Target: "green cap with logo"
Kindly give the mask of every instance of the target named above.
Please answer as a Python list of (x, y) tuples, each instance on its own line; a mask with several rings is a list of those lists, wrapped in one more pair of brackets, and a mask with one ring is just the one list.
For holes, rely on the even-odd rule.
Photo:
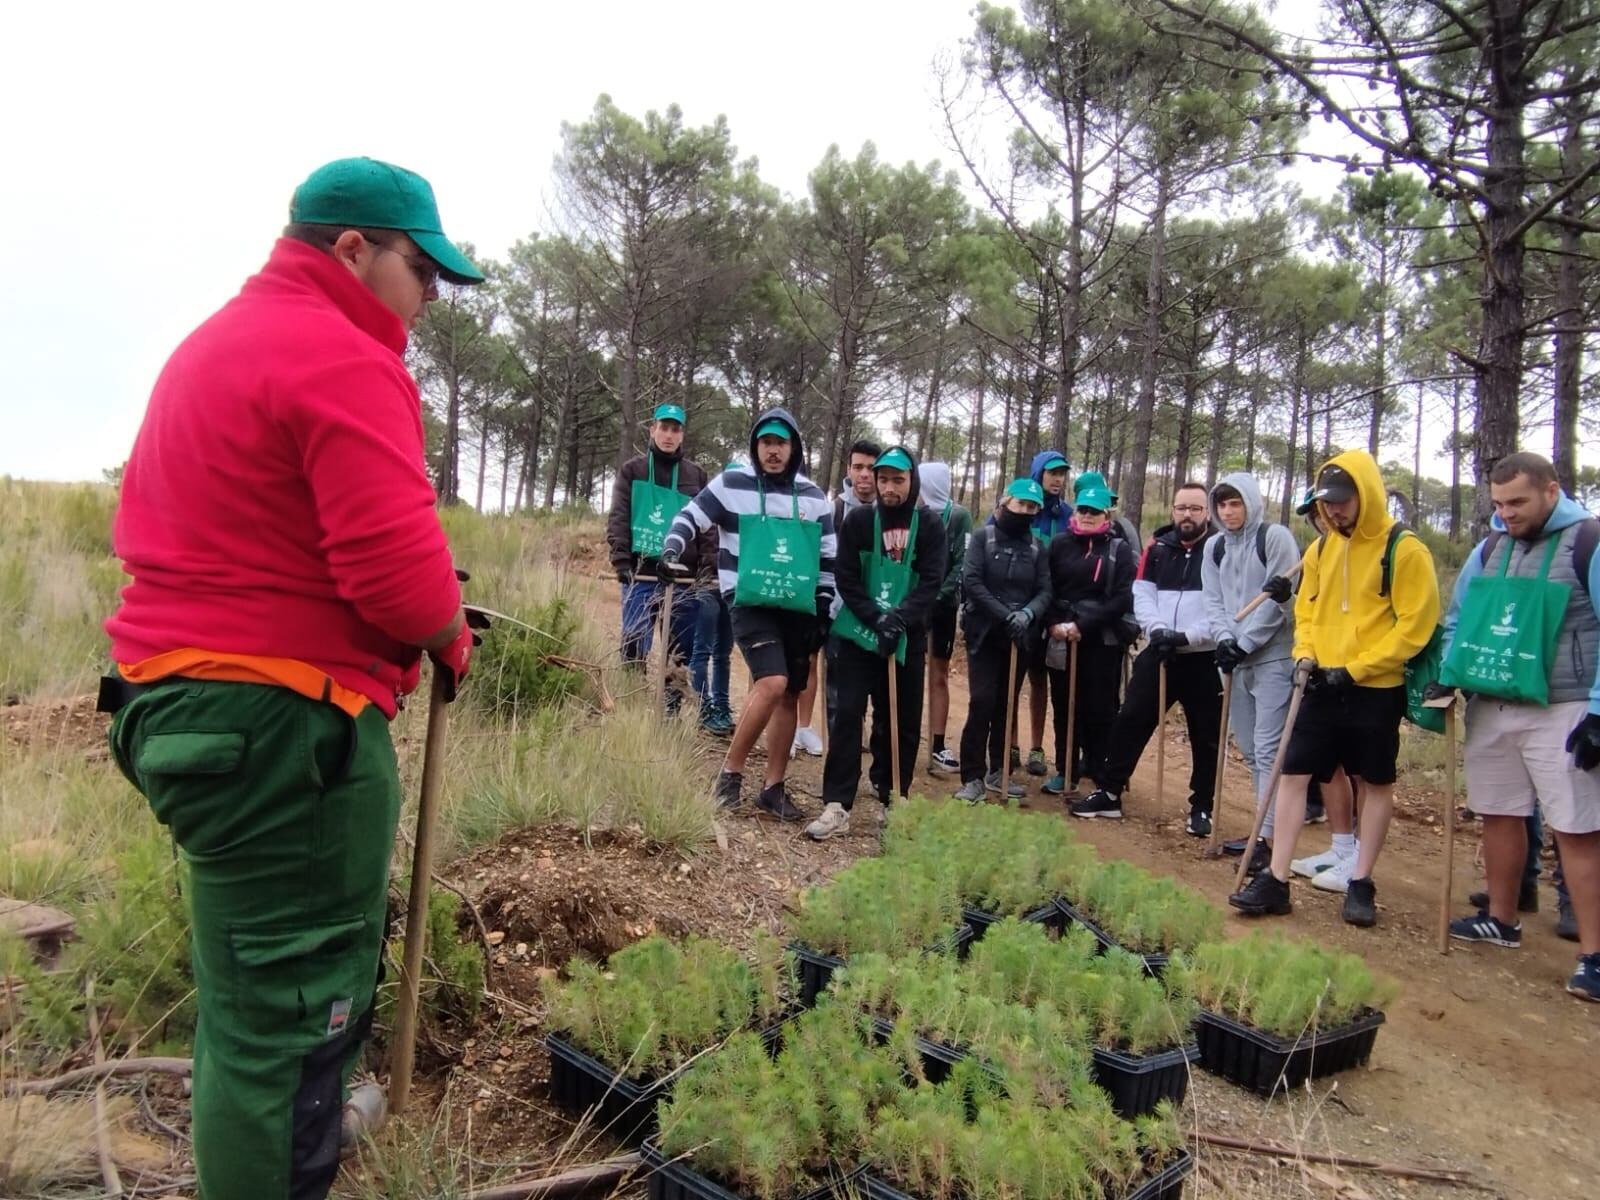
[(1074, 482), (1074, 497), (1076, 506), (1092, 508), (1104, 512), (1114, 504), (1115, 498), (1101, 473), (1096, 471), (1088, 471), (1079, 475)]
[(664, 403), (657, 406), (653, 413), (653, 420), (658, 421), (669, 420), (674, 421), (682, 425), (686, 423), (684, 410), (680, 405), (669, 403)]
[(913, 465), (910, 456), (902, 447), (894, 446), (881, 453), (872, 465), (874, 470), (883, 468), (906, 471), (912, 470)]
[(290, 203), (290, 222), (394, 230), (406, 233), (428, 257), (438, 264), (443, 278), (455, 284), (482, 284), (485, 276), (445, 237), (431, 185), (416, 173), (368, 157), (339, 159), (317, 168), (295, 191)]
[(791, 431), (788, 425), (780, 419), (773, 418), (764, 423), (757, 428), (754, 435), (756, 439), (766, 436), (772, 436), (787, 441), (791, 439)]
[(1041, 485), (1033, 479), (1024, 477), (1015, 479), (1006, 489), (1006, 496), (1033, 502), (1040, 505), (1044, 504), (1044, 494)]

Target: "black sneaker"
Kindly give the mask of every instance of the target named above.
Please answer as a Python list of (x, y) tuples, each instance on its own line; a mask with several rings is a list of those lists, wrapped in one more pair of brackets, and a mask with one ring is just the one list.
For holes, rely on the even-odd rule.
[(1224, 854), (1234, 857), (1242, 856), (1247, 848), (1249, 838), (1237, 838), (1223, 841), (1222, 846)]
[(1375, 899), (1376, 889), (1372, 879), (1368, 878), (1351, 878), (1348, 883), (1342, 910), (1342, 919), (1347, 923), (1360, 927), (1371, 927), (1377, 923), (1377, 911)]
[(1519, 948), (1521, 943), (1521, 925), (1507, 926), (1489, 914), (1487, 910), (1481, 909), (1474, 915), (1451, 920), (1448, 927), (1449, 936), (1456, 940), (1489, 944), (1509, 948)]
[(1272, 850), (1271, 843), (1258, 838), (1246, 869), (1247, 877), (1253, 877), (1265, 873), (1270, 873)]
[(764, 789), (759, 793), (754, 803), (757, 808), (785, 822), (799, 822), (805, 818), (804, 812), (794, 805), (787, 793), (784, 783), (780, 782)]
[[(1536, 913), (1540, 910), (1537, 883), (1530, 883), (1522, 886), (1519, 891), (1516, 908), (1519, 913)], [(1486, 890), (1471, 893), (1468, 898), (1468, 904), (1477, 909), (1487, 911), (1489, 907), (1489, 897)]]
[(1111, 794), (1103, 789), (1098, 789), (1082, 799), (1072, 802), (1067, 808), (1073, 817), (1121, 819), (1123, 815), (1120, 798)]
[(1188, 835), (1199, 838), (1208, 838), (1212, 831), (1212, 822), (1210, 814), (1200, 809), (1191, 809), (1186, 823), (1185, 830)]
[(738, 806), (741, 801), (742, 773), (720, 770), (717, 778), (714, 790), (714, 798), (719, 808), (730, 809)]
[(1289, 883), (1279, 880), (1269, 871), (1264, 871), (1257, 875), (1240, 891), (1229, 896), (1228, 904), (1247, 916), (1286, 915), (1292, 911)]
[(1557, 936), (1562, 939), (1574, 942), (1578, 941), (1578, 930), (1574, 912), (1569, 897), (1562, 895), (1558, 897), (1558, 917), (1554, 929)]

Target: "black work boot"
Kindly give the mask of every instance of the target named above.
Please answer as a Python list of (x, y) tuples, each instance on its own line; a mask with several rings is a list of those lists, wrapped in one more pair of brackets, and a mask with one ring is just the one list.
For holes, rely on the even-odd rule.
[(1257, 874), (1241, 891), (1230, 895), (1228, 904), (1247, 916), (1286, 915), (1292, 911), (1289, 883), (1279, 880), (1268, 870)]
[(730, 809), (738, 806), (741, 800), (742, 774), (723, 769), (719, 771), (714, 790), (714, 798), (719, 808)]
[(1270, 872), (1272, 849), (1271, 843), (1263, 839), (1258, 839), (1246, 868), (1247, 877), (1254, 877), (1264, 872)]
[(1376, 890), (1373, 881), (1368, 877), (1359, 879), (1353, 877), (1349, 880), (1342, 911), (1342, 917), (1345, 922), (1360, 927), (1371, 927), (1377, 923), (1377, 911), (1375, 897)]
[(780, 782), (762, 789), (755, 801), (755, 807), (784, 822), (797, 822), (803, 820), (805, 816), (804, 812), (794, 805), (787, 793), (784, 783)]

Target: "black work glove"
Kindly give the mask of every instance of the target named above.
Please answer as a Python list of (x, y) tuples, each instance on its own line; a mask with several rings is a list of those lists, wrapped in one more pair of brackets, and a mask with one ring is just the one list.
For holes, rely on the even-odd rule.
[(631, 585), (634, 581), (634, 570), (630, 567), (628, 568), (619, 568), (616, 572), (616, 577), (619, 583), (623, 585)]
[(900, 638), (906, 631), (906, 625), (903, 617), (896, 611), (888, 611), (880, 614), (875, 623), (878, 653), (885, 657), (890, 657), (897, 651)]
[(1580, 770), (1591, 771), (1600, 765), (1600, 716), (1591, 713), (1586, 715), (1571, 732), (1566, 742), (1566, 750), (1573, 754), (1575, 764)]
[(456, 567), (454, 573), (458, 581), (462, 583), (470, 581), (471, 577), (470, 573), (463, 569)]
[(1218, 641), (1215, 646), (1214, 655), (1217, 666), (1224, 674), (1230, 674), (1246, 657), (1234, 638), (1225, 638)]
[(1179, 631), (1162, 628), (1151, 633), (1150, 643), (1156, 654), (1159, 661), (1164, 662), (1169, 660), (1177, 653), (1178, 649), (1189, 644), (1187, 635)]
[(683, 552), (682, 548), (674, 546), (665, 547), (658, 559), (660, 566), (667, 574), (667, 578), (684, 574), (689, 570), (688, 566), (681, 561)]
[(1020, 643), (1025, 640), (1032, 625), (1032, 613), (1025, 607), (1013, 611), (1006, 617), (1006, 630), (1009, 637), (1014, 641)]
[(1275, 575), (1268, 578), (1263, 586), (1262, 591), (1278, 604), (1286, 603), (1290, 598), (1293, 592), (1293, 582), (1286, 577), (1281, 575)]
[(1426, 684), (1422, 690), (1421, 697), (1424, 703), (1446, 699), (1453, 699), (1455, 695), (1455, 689), (1437, 681), (1433, 681)]
[(815, 595), (816, 620), (809, 650), (814, 652), (823, 648), (827, 641), (831, 630), (832, 620), (830, 613), (833, 595), (819, 590)]
[(1306, 684), (1306, 693), (1326, 692), (1332, 695), (1353, 686), (1353, 681), (1347, 669), (1343, 667), (1333, 667), (1329, 668), (1317, 667), (1311, 671)]

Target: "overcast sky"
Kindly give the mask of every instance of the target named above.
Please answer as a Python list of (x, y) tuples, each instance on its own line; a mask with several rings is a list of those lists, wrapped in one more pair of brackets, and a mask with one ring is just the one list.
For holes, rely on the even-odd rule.
[(155, 376), (176, 342), (230, 296), (267, 255), (294, 186), (319, 163), (365, 153), (416, 169), (434, 183), (447, 234), (498, 257), (518, 238), (548, 223), (551, 172), (561, 121), (582, 121), (602, 91), (632, 114), (678, 102), (693, 125), (726, 115), (740, 153), (759, 157), (764, 178), (796, 196), (831, 142), (852, 152), (869, 137), (888, 161), (952, 159), (940, 133), (932, 61), (955, 52), (972, 25), (971, 0), (816, 0), (796, 7), (713, 0), (592, 4), (503, 3), (155, 3), (9, 5), (0, 25), (10, 54), (0, 82), (0, 151), (8, 168), (1, 198), (0, 266), (8, 283), (1, 306), (0, 474), (47, 479), (93, 478), (125, 458)]

